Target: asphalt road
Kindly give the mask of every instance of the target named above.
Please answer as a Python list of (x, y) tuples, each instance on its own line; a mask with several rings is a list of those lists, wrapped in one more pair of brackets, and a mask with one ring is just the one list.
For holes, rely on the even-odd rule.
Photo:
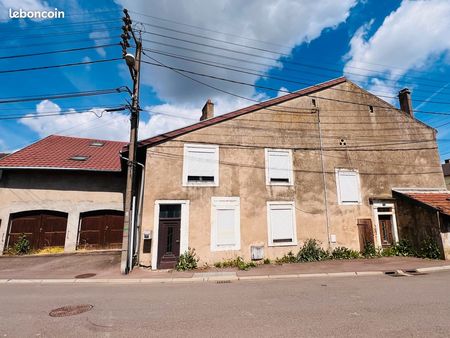
[[(440, 272), (427, 275), (408, 277), (392, 277), (386, 276), (298, 279), (284, 280), (242, 281), (227, 283), (204, 283), (141, 285), (137, 284), (9, 284), (0, 285), (0, 337), (146, 337), (153, 336), (176, 337), (216, 337), (220, 336), (243, 337), (326, 337), (450, 337), (450, 272)], [(90, 304), (94, 306), (91, 311), (68, 317), (50, 317), (48, 312), (57, 307), (77, 304)]]

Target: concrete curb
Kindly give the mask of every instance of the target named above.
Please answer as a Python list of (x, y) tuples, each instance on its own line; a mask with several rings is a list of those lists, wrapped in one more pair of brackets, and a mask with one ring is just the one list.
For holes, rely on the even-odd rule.
[[(344, 277), (359, 277), (385, 275), (385, 271), (362, 271), (360, 272), (341, 272), (319, 273), (292, 274), (274, 275), (237, 276), (237, 273), (217, 274), (218, 275), (210, 274), (206, 276), (197, 276), (186, 278), (135, 278), (131, 279), (123, 278), (100, 279), (102, 278), (92, 279), (0, 279), (0, 285), (11, 284), (84, 284), (88, 283), (109, 284), (153, 284), (176, 283), (220, 282), (243, 281), (270, 280), (286, 279), (305, 278)], [(427, 267), (415, 269), (417, 272), (422, 273), (436, 272), (450, 270), (450, 265), (444, 265), (446, 266)], [(391, 271), (403, 272), (402, 270), (392, 269)]]

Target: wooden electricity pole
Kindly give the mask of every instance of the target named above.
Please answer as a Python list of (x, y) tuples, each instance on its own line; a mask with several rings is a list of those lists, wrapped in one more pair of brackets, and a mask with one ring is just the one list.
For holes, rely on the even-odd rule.
[[(137, 159), (136, 160), (139, 120), (139, 112), (140, 108), (139, 103), (140, 70), (142, 46), (141, 37), (137, 38), (132, 28), (132, 21), (126, 9), (123, 9), (124, 15), (123, 19), (124, 23), (122, 37), (123, 41), (121, 43), (123, 51), (123, 56), (128, 66), (133, 81), (132, 100), (130, 108), (131, 117), (130, 118), (130, 134), (129, 153), (127, 163), (127, 174), (124, 213), (124, 223), (121, 262), (121, 274), (127, 274), (132, 268), (133, 261), (134, 238), (136, 234), (135, 227), (135, 218), (134, 216), (136, 203), (134, 203)], [(129, 42), (130, 36), (130, 32), (135, 44), (135, 55), (127, 53), (127, 47), (130, 47)]]

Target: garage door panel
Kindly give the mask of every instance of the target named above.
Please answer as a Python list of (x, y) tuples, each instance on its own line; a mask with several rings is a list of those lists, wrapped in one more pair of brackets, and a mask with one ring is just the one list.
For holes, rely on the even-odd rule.
[(82, 215), (80, 228), (79, 247), (89, 249), (98, 249), (121, 248), (122, 244), (123, 226), (123, 216), (121, 213), (113, 211), (100, 211), (90, 214)]
[(67, 215), (62, 213), (47, 211), (36, 211), (34, 212), (26, 212), (11, 215), (10, 219), (8, 247), (13, 247), (23, 233), (26, 237), (29, 240), (31, 248), (35, 250), (50, 246), (64, 246), (67, 226)]

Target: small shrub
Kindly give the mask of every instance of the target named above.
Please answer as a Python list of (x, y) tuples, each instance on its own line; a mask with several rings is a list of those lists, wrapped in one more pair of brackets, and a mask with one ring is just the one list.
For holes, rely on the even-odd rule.
[(270, 259), (266, 258), (265, 260), (264, 258), (263, 264), (267, 264), (265, 265), (270, 264), (271, 264), (271, 263)]
[(222, 262), (218, 262), (214, 263), (214, 267), (219, 268), (236, 267), (240, 270), (248, 270), (251, 268), (256, 267), (256, 263), (252, 262), (245, 262), (243, 258), (239, 256), (236, 259), (232, 259), (226, 260)]
[(331, 253), (331, 258), (334, 259), (356, 259), (360, 257), (360, 253), (354, 250), (344, 247), (335, 247)]
[(406, 239), (402, 239), (392, 247), (395, 249), (396, 256), (402, 256), (406, 257), (411, 256), (415, 256), (416, 254), (411, 243), (411, 242)]
[(440, 259), (441, 255), (440, 250), (435, 240), (431, 237), (428, 237), (422, 241), (421, 246), (420, 253), (420, 257), (424, 258), (435, 259)]
[(373, 243), (366, 243), (366, 244), (362, 253), (362, 257), (363, 256), (366, 258), (372, 258), (379, 257), (380, 255)]
[(17, 242), (14, 245), (13, 250), (14, 254), (21, 255), (28, 254), (31, 250), (30, 243), (25, 234), (23, 233), (22, 233), (19, 238)]
[(321, 261), (329, 258), (329, 254), (327, 251), (320, 247), (320, 242), (314, 239), (308, 239), (300, 249), (297, 255), (297, 262), (306, 262)]
[(236, 266), (237, 266), (239, 270), (248, 270), (251, 268), (257, 267), (255, 263), (251, 261), (249, 262), (245, 262), (242, 257), (237, 257), (236, 260)]
[(292, 251), (289, 251), (289, 252), (280, 258), (277, 258), (276, 261), (277, 264), (290, 263), (295, 263), (297, 262), (297, 258)]
[(382, 249), (381, 252), (381, 256), (384, 257), (388, 257), (397, 256), (397, 251), (395, 247), (396, 246), (390, 246), (392, 247), (387, 247)]
[(197, 268), (197, 264), (199, 260), (196, 256), (195, 249), (188, 248), (188, 250), (184, 253), (180, 255), (176, 268), (177, 271), (181, 271), (192, 270)]

